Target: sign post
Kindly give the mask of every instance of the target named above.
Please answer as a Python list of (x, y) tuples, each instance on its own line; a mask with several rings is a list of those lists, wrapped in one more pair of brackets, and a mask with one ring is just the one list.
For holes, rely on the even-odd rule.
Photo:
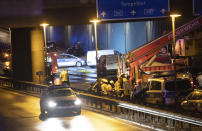
[(35, 74), (39, 76), (39, 82), (41, 85), (41, 81), (40, 76), (42, 76), (43, 75), (43, 71), (37, 71), (39, 72), (35, 72), (37, 73)]

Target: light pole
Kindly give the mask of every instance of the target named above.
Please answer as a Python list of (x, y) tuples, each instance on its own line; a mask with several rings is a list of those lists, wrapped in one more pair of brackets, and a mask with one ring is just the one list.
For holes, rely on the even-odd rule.
[(172, 20), (172, 27), (173, 41), (172, 48), (173, 54), (172, 52), (173, 56), (173, 62), (174, 68), (175, 78), (176, 80), (176, 69), (175, 56), (175, 18), (182, 16), (181, 15), (176, 13), (172, 13), (171, 15), (170, 13), (170, 16)]
[(43, 27), (44, 39), (44, 48), (45, 62), (45, 69), (46, 83), (47, 81), (48, 72), (47, 65), (47, 46), (46, 33), (46, 27), (50, 24), (44, 23), (43, 23), (39, 25)]
[(97, 80), (98, 78), (98, 71), (97, 66), (98, 58), (98, 54), (97, 41), (97, 23), (101, 22), (99, 21), (101, 20), (95, 19), (89, 21), (92, 22), (94, 25), (95, 41), (96, 55), (96, 66), (97, 76)]

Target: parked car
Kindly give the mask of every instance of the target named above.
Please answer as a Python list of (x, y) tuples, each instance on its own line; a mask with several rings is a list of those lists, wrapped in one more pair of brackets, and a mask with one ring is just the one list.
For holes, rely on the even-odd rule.
[(78, 67), (86, 65), (86, 61), (84, 59), (80, 58), (77, 57), (69, 54), (61, 53), (63, 54), (58, 54), (57, 57), (57, 61), (58, 67), (62, 67), (73, 66), (77, 66)]
[(40, 118), (42, 119), (52, 115), (66, 115), (66, 114), (74, 112), (79, 115), (81, 112), (81, 102), (79, 98), (77, 97), (75, 92), (70, 88), (59, 86), (55, 86), (48, 88), (48, 90), (43, 91), (42, 95), (40, 99), (40, 105), (41, 113)]
[(181, 107), (186, 110), (197, 111), (202, 112), (202, 90), (195, 90), (189, 94), (181, 103)]
[(145, 101), (149, 103), (158, 104), (173, 105), (179, 102), (177, 101), (179, 100), (183, 97), (184, 97), (188, 94), (193, 90), (190, 79), (176, 79), (176, 81), (173, 79), (155, 78), (149, 80), (146, 86), (147, 89), (145, 97)]

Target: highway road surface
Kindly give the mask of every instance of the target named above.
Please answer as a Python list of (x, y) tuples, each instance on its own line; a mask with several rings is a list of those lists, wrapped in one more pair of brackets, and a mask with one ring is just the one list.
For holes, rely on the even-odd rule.
[(49, 118), (47, 120), (43, 121), (39, 120), (40, 109), (39, 104), (39, 98), (32, 96), (24, 94), (3, 89), (0, 89), (0, 131), (145, 131), (152, 130), (147, 128), (136, 125), (133, 123), (114, 118), (93, 112), (88, 111), (83, 109), (81, 115), (77, 115), (71, 114), (65, 117), (61, 117)]

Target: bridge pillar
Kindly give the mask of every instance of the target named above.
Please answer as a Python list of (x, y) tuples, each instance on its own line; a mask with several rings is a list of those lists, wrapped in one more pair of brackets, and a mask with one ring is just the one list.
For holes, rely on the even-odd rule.
[(44, 58), (43, 47), (43, 33), (42, 29), (36, 28), (12, 28), (11, 31), (11, 37), (12, 57), (12, 63), (13, 75), (13, 79), (16, 80), (26, 81), (35, 82), (39, 83), (39, 76), (36, 75), (36, 72), (42, 71), (44, 73), (43, 74), (40, 78), (41, 83), (44, 82), (45, 70)]
[[(44, 47), (43, 34), (43, 30), (38, 28), (39, 29), (32, 29), (30, 33), (31, 33), (31, 46), (32, 62), (32, 78), (33, 82), (40, 83), (45, 83), (45, 64), (44, 57), (45, 59), (44, 52)], [(38, 74), (37, 76), (37, 72), (43, 72), (43, 74), (39, 76)]]

